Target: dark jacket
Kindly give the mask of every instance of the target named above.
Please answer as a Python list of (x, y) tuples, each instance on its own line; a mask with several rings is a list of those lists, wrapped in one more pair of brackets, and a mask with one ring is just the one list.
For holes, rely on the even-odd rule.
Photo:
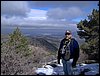
[[(70, 58), (71, 60), (73, 57), (73, 62), (75, 65), (79, 57), (79, 46), (77, 41), (73, 38), (72, 37), (70, 44), (70, 55), (71, 53)], [(61, 53), (61, 48), (62, 48), (66, 39), (65, 38), (61, 40), (60, 46), (58, 52), (58, 62), (60, 62), (60, 60), (62, 57), (60, 51)]]

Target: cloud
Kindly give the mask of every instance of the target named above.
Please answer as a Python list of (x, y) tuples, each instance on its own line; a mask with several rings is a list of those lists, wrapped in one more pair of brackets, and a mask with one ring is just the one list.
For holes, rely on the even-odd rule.
[(1, 15), (5, 15), (9, 17), (10, 16), (20, 16), (21, 17), (26, 16), (26, 15), (30, 10), (29, 6), (28, 8), (28, 3), (25, 1), (1, 1)]
[(14, 18), (14, 16), (9, 18), (4, 17), (6, 16), (1, 16), (1, 22), (2, 28), (6, 28), (11, 27), (9, 28), (18, 27), (16, 26), (26, 29), (24, 28), (28, 29), (26, 28), (37, 29), (51, 29), (49, 28), (55, 29), (53, 28), (58, 29), (63, 29), (69, 26), (70, 23), (66, 22), (66, 21), (52, 20), (47, 20), (49, 19), (45, 20), (47, 19), (43, 20), (38, 20), (30, 19), (30, 17), (23, 18), (17, 17), (15, 16)]
[[(31, 7), (39, 9), (48, 10), (49, 10), (47, 13), (48, 18), (51, 19), (55, 19), (53, 20), (57, 19), (66, 20), (71, 20), (73, 18), (77, 20), (77, 17), (78, 19), (81, 18), (86, 18), (88, 14), (92, 11), (93, 8), (98, 8), (96, 7), (99, 2), (100, 1), (29, 1), (28, 3), (30, 6)], [(75, 21), (77, 22), (79, 21)]]
[(55, 8), (62, 7), (63, 8), (73, 6), (80, 7), (84, 7), (82, 8), (86, 7), (89, 8), (87, 7), (92, 7), (90, 6), (95, 4), (95, 5), (100, 1), (28, 1), (28, 2), (30, 6), (30, 7), (41, 8), (47, 8), (45, 7), (51, 8)]
[(46, 19), (46, 15), (47, 11), (43, 10), (35, 9), (31, 9), (31, 11), (26, 15), (32, 19), (37, 20), (41, 20), (44, 19), (42, 20)]
[(71, 20), (71, 19), (80, 17), (84, 14), (80, 8), (76, 7), (70, 7), (65, 9), (59, 8), (50, 9), (47, 13), (48, 18), (53, 19), (58, 19), (63, 20), (61, 19), (65, 20), (63, 19), (67, 20)]
[[(20, 26), (18, 27), (29, 28), (27, 27), (32, 28), (66, 28), (68, 26), (72, 26), (74, 25), (72, 24), (76, 24), (72, 22), (76, 22), (83, 18), (83, 17), (87, 15), (85, 14), (84, 16), (84, 10), (80, 7), (83, 7), (89, 10), (88, 8), (91, 7), (92, 9), (91, 4), (92, 6), (93, 2), (75, 1), (76, 2), (72, 1), (1, 1), (1, 23), (2, 27), (8, 27), (6, 26), (11, 27), (9, 26), (13, 27)], [(72, 25), (70, 25), (71, 23)], [(87, 7), (88, 6), (90, 7)]]
[(18, 17), (14, 16), (7, 18), (5, 16), (1, 16), (1, 26), (5, 26), (3, 27), (8, 26), (15, 26), (22, 22), (23, 22), (23, 18)]

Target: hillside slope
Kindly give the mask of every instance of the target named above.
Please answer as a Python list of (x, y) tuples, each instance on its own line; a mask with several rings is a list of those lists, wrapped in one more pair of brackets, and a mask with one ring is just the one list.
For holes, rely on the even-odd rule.
[(55, 44), (50, 42), (46, 39), (41, 37), (28, 37), (29, 43), (32, 45), (38, 47), (36, 46), (44, 48), (48, 51), (48, 50), (52, 52), (56, 52), (58, 49), (57, 45), (56, 47)]
[[(32, 51), (30, 51), (28, 56), (24, 56), (23, 53), (24, 55), (24, 51), (19, 50), (19, 52), (17, 52), (15, 48), (10, 49), (8, 44), (7, 43), (8, 38), (7, 36), (3, 36), (2, 34), (2, 37), (1, 42), (2, 40), (1, 49), (1, 75), (32, 75), (34, 74), (33, 70), (38, 67), (41, 67), (42, 66), (42, 62), (43, 63), (54, 60), (56, 57), (57, 56), (51, 53), (54, 52), (56, 48), (51, 44), (45, 40), (43, 39), (41, 39), (35, 38), (31, 40), (32, 44), (30, 42), (28, 46), (31, 50)], [(5, 41), (6, 39), (6, 43)]]

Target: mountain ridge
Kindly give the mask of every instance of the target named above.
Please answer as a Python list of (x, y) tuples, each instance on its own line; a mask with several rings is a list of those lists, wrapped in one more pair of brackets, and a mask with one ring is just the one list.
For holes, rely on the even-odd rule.
[(59, 49), (52, 43), (48, 42), (49, 41), (41, 37), (27, 37), (29, 41), (30, 44), (36, 47), (37, 46), (45, 48), (50, 51), (55, 52)]

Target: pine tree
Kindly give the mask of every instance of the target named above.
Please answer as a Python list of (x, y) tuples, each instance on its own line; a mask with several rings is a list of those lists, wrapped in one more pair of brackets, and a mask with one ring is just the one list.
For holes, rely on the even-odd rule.
[(87, 21), (86, 19), (82, 20), (77, 24), (77, 28), (80, 30), (78, 31), (77, 32), (80, 38), (84, 38), (85, 39), (85, 43), (83, 45), (82, 43), (81, 49), (83, 49), (83, 51), (89, 55), (89, 59), (92, 59), (99, 60), (99, 10), (95, 9), (93, 9), (92, 14), (88, 16), (88, 17)]
[(23, 53), (24, 56), (25, 54), (25, 56), (29, 54), (30, 50), (28, 46), (28, 42), (27, 38), (23, 35), (22, 34), (19, 28), (17, 27), (13, 32), (12, 34), (9, 34), (9, 38), (8, 45), (9, 43), (9, 48), (12, 49), (16, 50), (16, 53)]

